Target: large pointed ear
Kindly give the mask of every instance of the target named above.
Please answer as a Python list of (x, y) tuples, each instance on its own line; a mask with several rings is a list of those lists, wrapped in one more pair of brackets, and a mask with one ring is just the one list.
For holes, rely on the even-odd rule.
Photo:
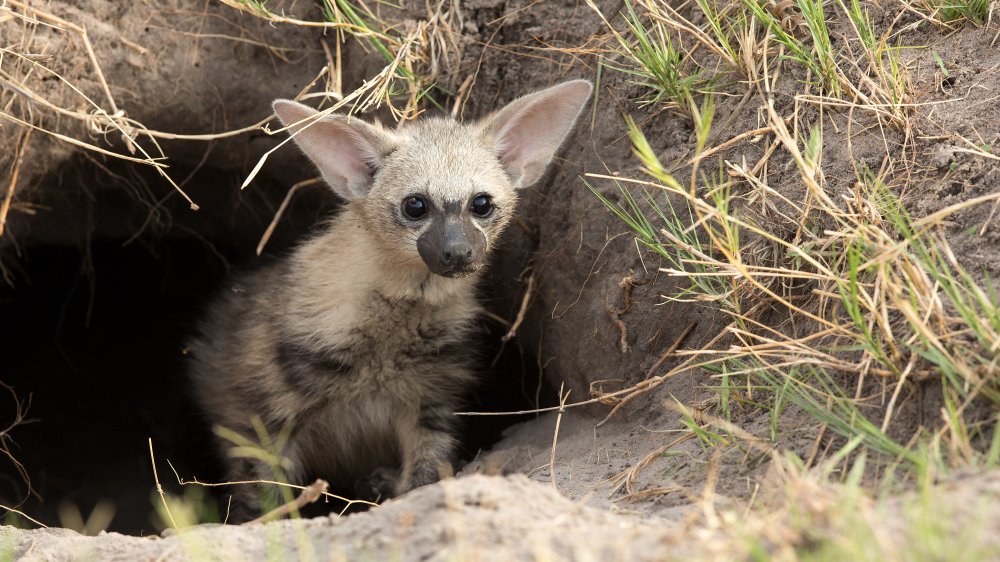
[(288, 100), (276, 100), (273, 104), (273, 109), (283, 124), (288, 127), (297, 145), (319, 169), (324, 179), (339, 195), (348, 200), (365, 197), (371, 188), (374, 174), (383, 159), (396, 145), (391, 133), (379, 127), (341, 115), (331, 115), (318, 119), (310, 119), (319, 112), (302, 104)]
[(584, 80), (574, 80), (519, 98), (486, 118), (480, 124), (484, 137), (491, 142), (513, 183), (515, 188), (523, 188), (531, 185), (539, 179), (572, 127), (593, 89), (591, 82)]

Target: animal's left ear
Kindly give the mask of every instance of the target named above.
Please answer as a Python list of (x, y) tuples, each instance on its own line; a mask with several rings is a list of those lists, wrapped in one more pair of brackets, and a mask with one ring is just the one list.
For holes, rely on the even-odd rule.
[(528, 187), (538, 180), (571, 129), (593, 89), (588, 80), (572, 80), (517, 99), (480, 122), (481, 132), (487, 142), (491, 143), (516, 188)]

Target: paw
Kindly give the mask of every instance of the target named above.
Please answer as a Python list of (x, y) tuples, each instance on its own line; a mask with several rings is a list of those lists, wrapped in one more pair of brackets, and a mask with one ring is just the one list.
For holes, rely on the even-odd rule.
[(356, 499), (360, 499), (379, 502), (393, 497), (398, 478), (394, 470), (382, 467), (377, 469), (366, 477), (361, 477), (355, 481), (355, 493)]
[(424, 470), (415, 472), (411, 479), (409, 489), (412, 489), (435, 483), (446, 478), (450, 478), (454, 476), (454, 469), (451, 463), (447, 461), (443, 461), (432, 467), (428, 467)]

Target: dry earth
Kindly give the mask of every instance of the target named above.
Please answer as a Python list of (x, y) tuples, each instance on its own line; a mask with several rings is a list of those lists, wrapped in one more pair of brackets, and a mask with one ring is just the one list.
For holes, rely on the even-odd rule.
[[(138, 537), (106, 532), (91, 538), (66, 529), (19, 530), (0, 526), (0, 551), (6, 558), (28, 562), (172, 560), (286, 560), (511, 561), (560, 560), (607, 561), (788, 559), (789, 548), (823, 536), (834, 523), (818, 517), (807, 532), (790, 525), (789, 506), (816, 508), (833, 497), (830, 488), (802, 482), (796, 492), (783, 500), (786, 510), (766, 520), (725, 510), (708, 518), (690, 517), (680, 522), (656, 516), (636, 517), (582, 506), (567, 499), (551, 487), (517, 475), (506, 477), (475, 476), (453, 479), (420, 489), (369, 512), (343, 517), (332, 516), (239, 526), (202, 525), (167, 537)], [(942, 521), (925, 522), (931, 526), (941, 525), (956, 542), (916, 551), (933, 559), (959, 560), (974, 556), (988, 558), (1000, 548), (993, 526), (1000, 483), (995, 475), (951, 482), (937, 513)], [(903, 496), (877, 512), (884, 535), (877, 537), (883, 548), (905, 548), (908, 542), (922, 540), (921, 531), (902, 518), (907, 502), (915, 499)]]

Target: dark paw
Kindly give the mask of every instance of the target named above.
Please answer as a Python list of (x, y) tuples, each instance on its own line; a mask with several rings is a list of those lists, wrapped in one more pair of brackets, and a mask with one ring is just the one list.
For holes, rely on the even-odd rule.
[(388, 499), (394, 495), (395, 488), (398, 477), (395, 471), (385, 468), (379, 468), (366, 477), (359, 478), (355, 483), (355, 494), (357, 499), (379, 502)]
[(410, 486), (408, 490), (435, 483), (443, 479), (454, 477), (454, 469), (452, 464), (448, 461), (442, 461), (434, 465), (425, 464), (412, 475), (410, 482)]
[(440, 480), (454, 476), (454, 472), (450, 464), (443, 464), (435, 470), (428, 470), (415, 473), (412, 478), (409, 489), (413, 489), (438, 482)]

